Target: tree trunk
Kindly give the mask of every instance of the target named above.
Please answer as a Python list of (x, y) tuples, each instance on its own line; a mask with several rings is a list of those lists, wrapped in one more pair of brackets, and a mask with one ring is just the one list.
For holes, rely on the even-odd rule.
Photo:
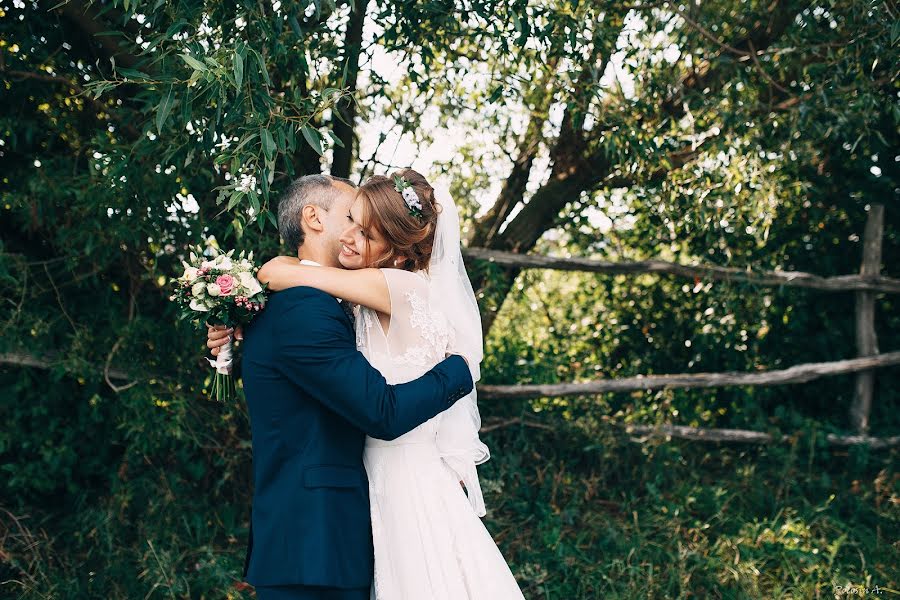
[(346, 73), (345, 85), (352, 97), (342, 98), (336, 105), (332, 122), (332, 130), (344, 147), (335, 144), (333, 148), (333, 162), (331, 168), (331, 174), (338, 177), (349, 178), (354, 154), (354, 123), (356, 116), (356, 102), (353, 96), (356, 92), (359, 69), (359, 59), (362, 48), (362, 37), (368, 0), (356, 0), (351, 6), (351, 11), (344, 40), (345, 57), (341, 64), (341, 77)]
[[(588, 191), (614, 173), (619, 165), (609, 164), (598, 143), (587, 143), (577, 117), (568, 109), (563, 120), (560, 136), (551, 152), (553, 168), (550, 178), (532, 197), (501, 234), (489, 236), (490, 231), (473, 233), (472, 240), (483, 240), (484, 248), (528, 253), (544, 233), (555, 225), (560, 211), (569, 201), (576, 200), (582, 192)], [(767, 18), (751, 25), (749, 34), (729, 45), (742, 50), (752, 48), (759, 51), (770, 47), (790, 25), (797, 13), (805, 7), (805, 3), (796, 4), (777, 0), (771, 6)], [(498, 275), (492, 269), (473, 266), (471, 271), (473, 287), (481, 293), (483, 331), (487, 334), (518, 273), (518, 269), (508, 269)], [(678, 115), (682, 109), (682, 99), (686, 92), (704, 90), (708, 87), (714, 92), (722, 87), (726, 79), (720, 67), (706, 69), (700, 78), (689, 74), (683, 79), (680, 91), (663, 106), (663, 110)], [(697, 155), (694, 148), (671, 165), (671, 171), (678, 168)], [(497, 211), (509, 213), (503, 204), (504, 198), (502, 193)], [(519, 178), (521, 169), (514, 168), (509, 178)], [(504, 188), (512, 188), (518, 181), (508, 181)], [(481, 225), (486, 229), (494, 224), (489, 222)], [(599, 135), (603, 132), (597, 127), (593, 135)], [(582, 77), (589, 72), (583, 69)]]

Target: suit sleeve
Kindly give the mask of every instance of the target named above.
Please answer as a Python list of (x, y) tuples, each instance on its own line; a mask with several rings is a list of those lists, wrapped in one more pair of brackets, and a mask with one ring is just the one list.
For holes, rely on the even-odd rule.
[(385, 379), (356, 348), (354, 336), (345, 317), (332, 297), (322, 294), (305, 294), (301, 291), (308, 288), (294, 288), (299, 297), (279, 316), (279, 325), (276, 340), (277, 369), (306, 393), (373, 437), (390, 440), (400, 436), (447, 409), (473, 389), (471, 374), (464, 360), (458, 356), (450, 356), (417, 380), (398, 385), (388, 385)]

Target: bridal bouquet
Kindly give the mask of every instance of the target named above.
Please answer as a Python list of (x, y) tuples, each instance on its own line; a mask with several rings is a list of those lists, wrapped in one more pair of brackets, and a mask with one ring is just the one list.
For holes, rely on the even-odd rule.
[[(242, 252), (234, 259), (234, 250), (224, 253), (214, 249), (211, 257), (204, 257), (202, 249), (190, 253), (190, 262), (182, 261), (185, 272), (176, 280), (174, 294), (169, 298), (181, 307), (180, 319), (190, 319), (201, 330), (205, 324), (232, 327), (249, 323), (264, 306), (267, 298), (265, 287), (254, 277), (260, 268), (253, 263), (253, 252), (246, 255)], [(231, 373), (232, 365), (231, 342), (221, 348), (216, 360), (207, 359), (216, 372), (211, 395), (219, 401), (229, 400), (235, 395), (235, 384)]]

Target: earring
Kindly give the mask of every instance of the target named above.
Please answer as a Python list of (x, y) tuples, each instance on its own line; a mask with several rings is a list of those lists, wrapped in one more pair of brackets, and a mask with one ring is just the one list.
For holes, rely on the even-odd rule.
[(394, 264), (394, 266), (399, 266), (400, 262), (401, 262), (400, 259), (395, 259)]

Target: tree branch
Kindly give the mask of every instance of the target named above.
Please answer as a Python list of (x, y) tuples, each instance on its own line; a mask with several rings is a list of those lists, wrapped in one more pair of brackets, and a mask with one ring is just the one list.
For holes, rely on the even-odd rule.
[(548, 93), (544, 98), (542, 104), (533, 112), (525, 133), (517, 148), (517, 154), (510, 172), (504, 182), (497, 199), (491, 208), (478, 222), (469, 241), (470, 244), (481, 246), (489, 245), (499, 233), (500, 228), (517, 205), (523, 200), (533, 164), (540, 147), (541, 131), (546, 120), (549, 100), (553, 95)]
[[(764, 51), (784, 33), (796, 17), (806, 6), (808, 2), (790, 2), (786, 0), (775, 0), (771, 5), (767, 18), (759, 20), (746, 36), (729, 44), (721, 41), (701, 27), (697, 22), (677, 10), (676, 14), (705, 37), (713, 40), (720, 48), (720, 52), (715, 56), (720, 56), (722, 52), (727, 52), (747, 58), (750, 54)], [(688, 92), (703, 90), (704, 94), (716, 93), (726, 80), (722, 72), (722, 68), (713, 69), (709, 60), (704, 65), (683, 77), (677, 91), (662, 104), (662, 111), (677, 119), (684, 115), (683, 100)]]
[(111, 29), (101, 18), (99, 10), (92, 5), (72, 0), (65, 3), (58, 9), (61, 14), (85, 33), (90, 39), (99, 44), (108, 56), (115, 58), (116, 62), (132, 69), (141, 62), (141, 58), (123, 51), (119, 45), (115, 42), (113, 37), (102, 35), (98, 35)]

